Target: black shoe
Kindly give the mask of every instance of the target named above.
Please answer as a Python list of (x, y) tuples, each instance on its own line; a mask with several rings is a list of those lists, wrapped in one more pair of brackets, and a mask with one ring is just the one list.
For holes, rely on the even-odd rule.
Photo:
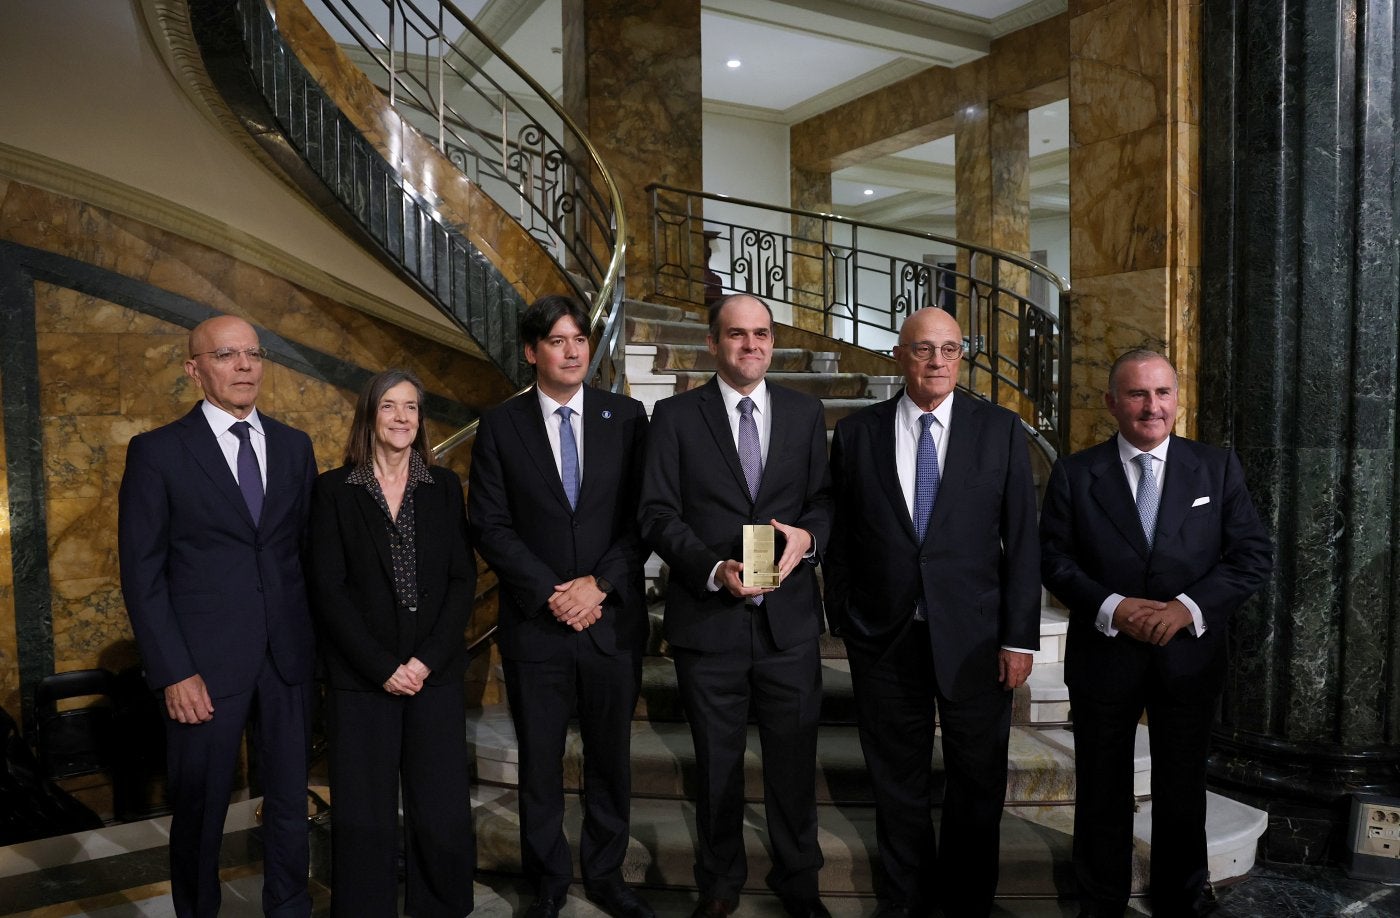
[(736, 902), (702, 896), (691, 915), (691, 918), (728, 918), (735, 910), (737, 906)]
[(614, 918), (655, 918), (654, 910), (634, 890), (622, 883), (617, 882), (586, 891), (587, 898)]
[(557, 918), (565, 902), (566, 896), (548, 896), (540, 895), (534, 900), (524, 914), (526, 918)]
[(875, 913), (874, 918), (911, 918), (913, 913), (909, 907), (903, 904), (895, 903), (886, 903), (881, 905)]
[(831, 918), (831, 914), (818, 897), (814, 896), (809, 898), (779, 895), (779, 900), (786, 914), (792, 918)]

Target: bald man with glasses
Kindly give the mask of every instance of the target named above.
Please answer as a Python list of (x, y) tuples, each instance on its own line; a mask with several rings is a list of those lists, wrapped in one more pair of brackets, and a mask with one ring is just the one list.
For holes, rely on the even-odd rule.
[[(988, 915), (997, 884), (1000, 819), (1005, 796), (1012, 692), (1030, 674), (1032, 653), (1039, 647), (1039, 552), (1036, 528), (1036, 499), (1022, 424), (1015, 413), (955, 390), (964, 349), (962, 331), (952, 314), (929, 307), (913, 313), (904, 323), (894, 352), (906, 384), (897, 396), (840, 420), (835, 429), (831, 457), (835, 509), (830, 547), (825, 560), (827, 615), (831, 631), (845, 640), (852, 675), (861, 743), (875, 796), (880, 870), (880, 916), (926, 915), (937, 905), (959, 918)], [(942, 804), (941, 845), (930, 818), (935, 713), (940, 724), (947, 779)]]

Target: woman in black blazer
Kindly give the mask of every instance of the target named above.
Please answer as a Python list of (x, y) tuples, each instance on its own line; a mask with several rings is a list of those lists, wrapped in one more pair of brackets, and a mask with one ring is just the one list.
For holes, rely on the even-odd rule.
[(406, 877), (405, 908), (415, 918), (458, 918), (472, 912), (475, 840), (471, 817), (465, 732), (464, 635), (474, 601), (476, 568), (468, 540), (461, 484), (453, 472), (429, 465), (426, 429), (419, 421), (424, 388), (412, 372), (392, 368), (372, 378), (359, 396), (343, 466), (318, 476), (313, 493), (309, 540), (309, 587), (328, 679), (328, 727), (332, 822), (332, 915), (377, 918), (397, 914), (398, 797), (402, 783)]

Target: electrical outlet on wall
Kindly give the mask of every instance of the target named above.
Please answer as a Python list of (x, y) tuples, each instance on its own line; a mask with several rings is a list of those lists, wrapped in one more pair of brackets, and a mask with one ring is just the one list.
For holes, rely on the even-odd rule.
[(1360, 809), (1365, 821), (1361, 824), (1362, 836), (1358, 839), (1357, 852), (1362, 854), (1400, 859), (1400, 807), (1363, 804)]
[(1400, 881), (1400, 798), (1373, 794), (1352, 794), (1349, 827), (1350, 843), (1344, 857), (1344, 867), (1349, 876), (1356, 878), (1392, 882)]

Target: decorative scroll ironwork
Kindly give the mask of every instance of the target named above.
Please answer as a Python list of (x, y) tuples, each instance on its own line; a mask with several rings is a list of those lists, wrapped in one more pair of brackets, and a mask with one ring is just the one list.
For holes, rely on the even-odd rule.
[[(702, 302), (706, 267), (719, 274), (727, 291), (754, 293), (777, 305), (819, 313), (825, 334), (886, 354), (895, 343), (900, 322), (915, 309), (938, 305), (956, 315), (966, 331), (969, 351), (962, 388), (981, 397), (1018, 406), (1048, 453), (1062, 452), (1068, 445), (1068, 384), (1059, 374), (1069, 367), (1067, 297), (1069, 284), (1049, 269), (1021, 255), (970, 244), (952, 238), (869, 224), (837, 216), (796, 210), (657, 184), (650, 186), (653, 242), (653, 296), (666, 297), (665, 291), (685, 290), (691, 302)], [(697, 263), (692, 254), (706, 250), (702, 237), (721, 243), (721, 264)], [(1042, 278), (1057, 300), (1054, 304), (1033, 301), (1031, 278)], [(924, 242), (928, 251), (945, 253), (922, 261), (909, 259), (910, 242)]]
[[(308, 7), (330, 26), (350, 35), (360, 50), (355, 60), (403, 116), (434, 141), (449, 159), (507, 210), (569, 271), (578, 293), (586, 298), (617, 283), (613, 255), (618, 249), (620, 209), (613, 186), (591, 146), (550, 95), (486, 38), (456, 6), (445, 0), (308, 0)], [(508, 90), (492, 73), (503, 62), (529, 90)]]

